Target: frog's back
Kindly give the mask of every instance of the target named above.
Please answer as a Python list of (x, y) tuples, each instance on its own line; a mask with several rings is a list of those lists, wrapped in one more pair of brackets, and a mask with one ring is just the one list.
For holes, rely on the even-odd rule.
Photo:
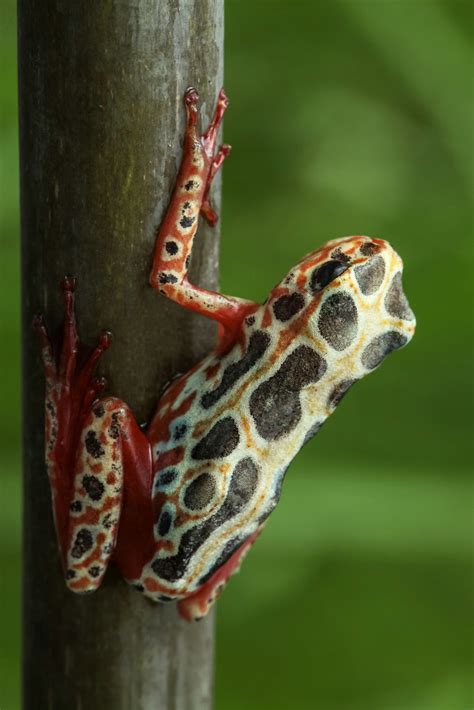
[[(401, 289), (401, 260), (386, 243), (360, 236), (360, 244), (354, 248), (354, 239), (332, 243), (305, 258), (272, 292), (267, 302), (244, 320), (233, 346), (224, 354), (214, 353), (169, 387), (160, 401), (157, 414), (150, 431), (154, 458), (155, 554), (143, 574), (160, 579), (160, 596), (185, 597), (204, 584), (249, 537), (255, 534), (277, 503), (285, 470), (305, 441), (315, 434), (352, 384), (376, 366), (388, 352), (406, 343), (414, 329), (414, 319)], [(330, 289), (320, 287), (335, 263), (337, 276)], [(370, 260), (364, 253), (368, 243), (373, 244)]]

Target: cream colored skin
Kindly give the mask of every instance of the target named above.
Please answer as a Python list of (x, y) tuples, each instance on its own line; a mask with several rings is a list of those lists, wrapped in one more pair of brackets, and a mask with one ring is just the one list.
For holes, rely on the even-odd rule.
[[(178, 382), (179, 394), (158, 408), (156, 420), (168, 419), (172, 425), (187, 423), (187, 433), (180, 443), (186, 453), (179, 465), (180, 475), (166, 493), (175, 495), (174, 513), (181, 521), (179, 527), (172, 528), (166, 537), (170, 544), (169, 550), (159, 550), (144, 568), (140, 579), (132, 581), (145, 586), (144, 593), (158, 600), (161, 594), (147, 591), (145, 582), (151, 578), (164, 585), (160, 592), (176, 598), (184, 598), (201, 586), (203, 576), (214, 566), (222, 551), (235, 540), (243, 541), (258, 531), (277, 502), (283, 476), (288, 466), (312, 431), (318, 428), (334, 410), (337, 403), (337, 388), (343, 383), (360, 379), (374, 369), (376, 359), (382, 361), (389, 339), (393, 349), (407, 343), (415, 331), (415, 318), (398, 284), (403, 267), (401, 259), (387, 242), (366, 237), (350, 237), (329, 242), (320, 249), (306, 256), (272, 292), (268, 301), (243, 321), (241, 333), (234, 346), (224, 355), (215, 352), (201, 362), (199, 366)], [(261, 435), (252, 412), (251, 403), (257, 389), (277, 374), (287, 358), (302, 346), (308, 348), (294, 370), (296, 379), (313, 351), (325, 362), (324, 372), (317, 381), (304, 384), (297, 395), (300, 407), (299, 419), (289, 431), (269, 439)], [(174, 581), (160, 579), (152, 567), (156, 560), (178, 555), (183, 534), (210, 519), (223, 504), (236, 464), (250, 457), (258, 469), (258, 483), (247, 504), (213, 530), (191, 555), (184, 576)], [(239, 433), (239, 442), (228, 455), (196, 462), (192, 456), (193, 448), (218, 420), (232, 418)], [(215, 391), (222, 382), (226, 369), (241, 361), (248, 349), (250, 339), (255, 332), (266, 332), (271, 340), (264, 353), (248, 371), (236, 380), (225, 394), (211, 407), (203, 409), (201, 398), (203, 394)], [(332, 321), (327, 316), (322, 320), (328, 299), (340, 298), (351, 298), (356, 310), (356, 326), (351, 328), (352, 337), (346, 347), (333, 347), (331, 329), (337, 329), (337, 312)], [(191, 514), (183, 502), (183, 494), (190, 481), (209, 471), (216, 482), (215, 494), (203, 509)], [(311, 286), (312, 275), (322, 264), (335, 259), (348, 266), (345, 271), (315, 293)], [(267, 395), (261, 404), (263, 422), (283, 421), (288, 412), (279, 405), (280, 395), (276, 389), (274, 394)], [(278, 300), (292, 295), (297, 301), (304, 297), (304, 305), (291, 317), (282, 321), (275, 317), (275, 305)], [(167, 442), (151, 442), (155, 465), (159, 456), (176, 445), (171, 436)], [(198, 394), (183, 416), (175, 420), (173, 414), (193, 392)], [(346, 314), (342, 313), (342, 325), (334, 337), (342, 339)], [(291, 407), (298, 409), (293, 395), (289, 395)], [(363, 357), (368, 348), (374, 350), (371, 358)], [(373, 249), (377, 251), (368, 255), (361, 252)], [(376, 278), (369, 279), (371, 270), (376, 272)], [(377, 351), (377, 338), (382, 344)], [(267, 417), (265, 408), (272, 410)]]

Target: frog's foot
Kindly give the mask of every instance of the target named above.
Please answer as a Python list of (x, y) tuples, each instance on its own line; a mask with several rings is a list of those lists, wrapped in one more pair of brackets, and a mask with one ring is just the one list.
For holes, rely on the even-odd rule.
[(200, 209), (201, 213), (211, 226), (215, 225), (218, 220), (218, 215), (211, 205), (209, 195), (213, 179), (224, 161), (231, 151), (231, 146), (226, 144), (220, 146), (216, 152), (217, 133), (228, 105), (228, 99), (223, 89), (220, 91), (214, 114), (207, 130), (203, 135), (199, 136), (197, 131), (199, 95), (195, 87), (190, 87), (185, 91), (184, 100), (187, 116), (187, 135), (191, 140), (192, 149), (194, 153), (194, 161), (197, 166), (203, 163), (206, 167), (207, 173), (204, 192)]
[(209, 224), (214, 227), (218, 220), (218, 215), (211, 205), (209, 197), (209, 193), (213, 179), (220, 167), (231, 150), (231, 145), (224, 144), (219, 149), (213, 160), (207, 181), (206, 188), (201, 208), (201, 212)]
[(227, 582), (231, 576), (239, 571), (242, 560), (262, 530), (262, 525), (258, 530), (249, 537), (231, 556), (197, 591), (188, 597), (178, 602), (178, 608), (180, 615), (188, 621), (199, 620), (207, 614), (222, 592)]
[(106, 331), (102, 334), (96, 347), (84, 363), (78, 363), (79, 342), (75, 317), (74, 306), (75, 278), (67, 277), (60, 282), (63, 292), (65, 316), (62, 343), (58, 354), (54, 350), (42, 316), (36, 316), (33, 325), (39, 337), (46, 380), (45, 415), (45, 437), (46, 461), (52, 492), (56, 528), (64, 559), (67, 545), (68, 510), (73, 482), (75, 456), (81, 432), (82, 421), (105, 383), (104, 378), (93, 378), (93, 371), (101, 355), (111, 344), (111, 334)]

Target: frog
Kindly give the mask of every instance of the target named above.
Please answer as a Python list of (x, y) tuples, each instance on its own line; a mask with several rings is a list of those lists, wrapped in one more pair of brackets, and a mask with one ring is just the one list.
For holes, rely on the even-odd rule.
[(218, 145), (218, 132), (229, 100), (222, 88), (207, 130), (200, 134), (198, 91), (191, 87), (183, 94), (186, 117), (182, 158), (166, 214), (157, 230), (150, 284), (158, 293), (185, 308), (218, 322), (217, 340), (211, 352), (187, 372), (174, 378), (158, 397), (156, 412), (146, 427), (140, 426), (125, 401), (104, 394), (105, 380), (95, 375), (96, 365), (113, 340), (110, 332), (103, 332), (85, 362), (78, 355), (80, 344), (75, 312), (76, 279), (67, 275), (62, 281), (64, 320), (61, 345), (54, 349), (42, 314), (34, 318), (45, 372), (45, 460), (51, 490), (54, 521), (67, 588), (78, 594), (94, 592), (101, 584), (109, 564), (113, 561), (126, 581), (154, 603), (177, 603), (180, 615), (189, 621), (204, 618), (262, 530), (279, 500), (286, 471), (301, 447), (314, 436), (356, 382), (375, 370), (388, 355), (409, 343), (417, 325), (402, 286), (403, 261), (386, 240), (364, 236), (350, 236), (331, 240), (303, 257), (270, 292), (264, 304), (207, 290), (188, 281), (188, 271), (200, 216), (213, 226), (219, 219), (209, 197), (212, 181), (230, 151), (229, 144)]

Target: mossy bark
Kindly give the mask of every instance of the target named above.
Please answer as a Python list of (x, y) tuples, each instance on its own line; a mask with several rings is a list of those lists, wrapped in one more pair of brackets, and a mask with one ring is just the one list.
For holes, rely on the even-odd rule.
[[(168, 201), (180, 158), (184, 116), (182, 97), (187, 85), (195, 85), (202, 95), (202, 121), (209, 120), (223, 76), (223, 0), (103, 0), (86, 4), (61, 0), (19, 0), (19, 48), (23, 319), (24, 480), (24, 708), (85, 708), (201, 710), (211, 708), (213, 637), (213, 615), (197, 625), (181, 621), (174, 607), (152, 605), (110, 570), (101, 590), (83, 598), (65, 590), (52, 521), (50, 494), (43, 459), (43, 377), (37, 345), (30, 325), (34, 312), (43, 312), (52, 332), (61, 323), (61, 302), (58, 284), (64, 273), (77, 276), (77, 313), (82, 341), (92, 345), (103, 328), (114, 333), (114, 344), (104, 357), (99, 371), (108, 379), (107, 393), (126, 400), (140, 422), (149, 420), (163, 384), (176, 372), (186, 370), (208, 350), (215, 332), (212, 323), (187, 313), (152, 290), (148, 283), (155, 232)], [(192, 279), (209, 289), (217, 287), (217, 230), (201, 226), (193, 256)], [(218, 203), (219, 181), (213, 199)]]

